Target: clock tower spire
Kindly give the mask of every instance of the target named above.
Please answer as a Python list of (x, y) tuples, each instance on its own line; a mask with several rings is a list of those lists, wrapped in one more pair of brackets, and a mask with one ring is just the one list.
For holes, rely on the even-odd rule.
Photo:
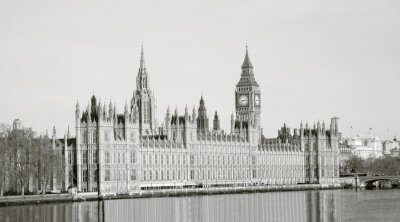
[(237, 120), (250, 123), (260, 129), (260, 116), (261, 110), (260, 91), (259, 86), (254, 77), (253, 68), (248, 51), (248, 47), (246, 46), (245, 58), (241, 67), (242, 70), (240, 79), (236, 86), (235, 95), (235, 103)]

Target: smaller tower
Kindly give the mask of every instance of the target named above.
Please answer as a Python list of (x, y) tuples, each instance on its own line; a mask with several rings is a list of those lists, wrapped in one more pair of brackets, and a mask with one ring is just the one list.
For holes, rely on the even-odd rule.
[(95, 96), (93, 95), (91, 99), (91, 105), (90, 114), (93, 122), (93, 118), (94, 120), (97, 116), (97, 101)]
[(196, 111), (195, 107), (193, 107), (192, 114), (192, 121), (195, 121), (196, 119)]
[(185, 122), (188, 121), (189, 121), (189, 116), (187, 104), (185, 108), (185, 112), (184, 119), (185, 117)]
[(235, 131), (235, 116), (233, 112), (232, 111), (231, 118), (231, 133), (232, 135)]
[(77, 100), (75, 113), (76, 121), (76, 126), (78, 124), (80, 117), (80, 106), (78, 101)]
[(200, 132), (205, 133), (209, 131), (209, 121), (207, 115), (207, 113), (204, 101), (202, 96), (201, 95), (200, 104), (198, 109), (197, 126), (197, 131)]
[(216, 110), (215, 113), (213, 123), (213, 130), (215, 131), (219, 131), (220, 129), (220, 123), (217, 112)]
[(165, 118), (165, 122), (166, 134), (169, 139), (171, 139), (171, 116), (169, 107), (168, 106), (167, 112)]

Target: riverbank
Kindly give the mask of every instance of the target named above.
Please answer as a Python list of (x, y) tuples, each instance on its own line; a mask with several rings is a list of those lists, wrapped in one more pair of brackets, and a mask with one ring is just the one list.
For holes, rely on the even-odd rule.
[(301, 184), (297, 185), (279, 185), (257, 186), (233, 187), (224, 187), (202, 188), (169, 189), (159, 190), (143, 190), (127, 194), (115, 194), (111, 193), (107, 194), (99, 195), (95, 192), (91, 193), (65, 194), (56, 194), (34, 195), (0, 197), (0, 207), (5, 206), (32, 204), (41, 204), (65, 202), (84, 201), (90, 201), (114, 199), (146, 198), (157, 197), (187, 196), (200, 195), (218, 195), (223, 194), (246, 193), (276, 192), (289, 191), (319, 190), (330, 189), (340, 189), (340, 186), (314, 184)]

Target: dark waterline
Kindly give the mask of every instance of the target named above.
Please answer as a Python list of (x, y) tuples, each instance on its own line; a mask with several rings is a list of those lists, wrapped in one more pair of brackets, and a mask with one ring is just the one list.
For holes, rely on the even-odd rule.
[(205, 221), (209, 222), (218, 221), (349, 221), (400, 221), (400, 190), (395, 190), (365, 190), (357, 192), (353, 190), (331, 190), (261, 193), (239, 194), (204, 196), (173, 197), (157, 198), (108, 200), (104, 201), (82, 202), (0, 207), (0, 221), (121, 221), (163, 221), (167, 222), (174, 221)]

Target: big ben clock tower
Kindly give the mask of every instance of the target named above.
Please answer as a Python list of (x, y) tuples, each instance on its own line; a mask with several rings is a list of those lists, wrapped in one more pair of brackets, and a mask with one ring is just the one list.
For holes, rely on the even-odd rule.
[(235, 97), (236, 116), (237, 120), (243, 121), (254, 124), (258, 128), (260, 128), (260, 116), (261, 110), (260, 91), (259, 86), (254, 77), (253, 68), (248, 54), (248, 50), (246, 45), (246, 52), (244, 61), (242, 67), (241, 78), (236, 86)]

